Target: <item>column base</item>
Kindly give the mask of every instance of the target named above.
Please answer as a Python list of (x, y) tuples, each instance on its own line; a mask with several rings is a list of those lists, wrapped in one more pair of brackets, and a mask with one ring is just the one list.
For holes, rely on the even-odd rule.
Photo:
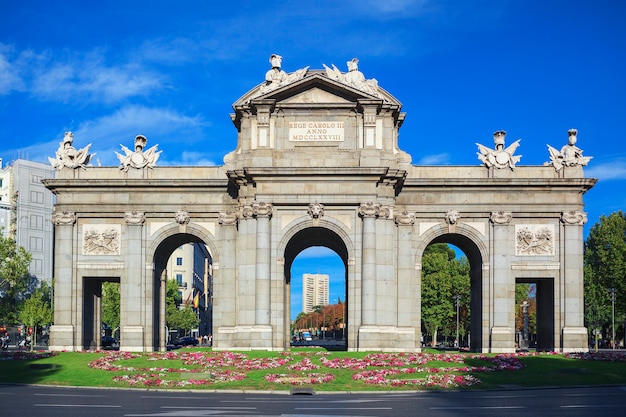
[(82, 350), (82, 346), (74, 346), (74, 326), (70, 325), (51, 325), (50, 328), (50, 338), (48, 350), (53, 351), (78, 351)]
[[(120, 333), (120, 351), (137, 352), (142, 352), (146, 351), (146, 347), (144, 339), (144, 326), (122, 326)], [(150, 345), (150, 351), (152, 348)]]
[(216, 332), (213, 335), (213, 350), (228, 350), (232, 349), (245, 350), (256, 350), (281, 351), (285, 350), (283, 345), (273, 346), (273, 328), (269, 325), (254, 325), (252, 326), (228, 326), (218, 327)]
[(383, 326), (360, 326), (358, 333), (358, 351), (367, 351), (371, 350), (389, 352), (412, 352), (421, 351), (421, 346), (416, 345), (416, 332), (415, 328), (411, 327)]
[(587, 329), (584, 327), (564, 327), (562, 335), (563, 342), (561, 351), (564, 353), (575, 352), (589, 352), (587, 333)]
[(515, 353), (516, 349), (515, 344), (515, 334), (513, 329), (509, 327), (493, 327), (491, 330), (490, 353)]

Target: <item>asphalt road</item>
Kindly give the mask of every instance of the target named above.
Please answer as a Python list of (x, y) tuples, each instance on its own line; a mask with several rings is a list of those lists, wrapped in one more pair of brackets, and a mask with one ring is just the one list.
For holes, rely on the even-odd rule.
[(467, 391), (449, 392), (320, 394), (275, 394), (253, 393), (169, 391), (114, 389), (69, 388), (15, 385), (0, 385), (1, 416), (22, 416), (71, 417), (85, 416), (104, 417), (120, 416), (137, 417), (143, 416), (166, 417), (228, 416), (303, 417), (323, 416), (362, 417), (374, 416), (413, 417), (426, 414), (430, 417), (471, 416), (580, 416), (601, 415), (605, 417), (626, 415), (626, 387), (560, 388), (524, 390)]

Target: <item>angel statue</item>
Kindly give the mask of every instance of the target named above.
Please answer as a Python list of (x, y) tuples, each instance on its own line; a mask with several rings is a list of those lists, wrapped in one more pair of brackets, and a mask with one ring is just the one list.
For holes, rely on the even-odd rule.
[(135, 150), (134, 152), (123, 145), (120, 145), (125, 154), (125, 155), (115, 152), (121, 164), (119, 168), (125, 171), (128, 171), (130, 167), (140, 169), (145, 167), (152, 168), (154, 167), (162, 151), (157, 151), (158, 145), (155, 145), (144, 152), (147, 141), (146, 137), (142, 135), (138, 135), (135, 139)]
[(549, 145), (548, 146), (550, 157), (550, 161), (545, 163), (544, 165), (553, 165), (557, 172), (566, 167), (570, 167), (578, 165), (586, 166), (592, 157), (584, 157), (582, 154), (583, 151), (575, 145), (577, 140), (577, 129), (568, 129), (568, 144), (562, 147), (560, 151)]
[(512, 171), (515, 167), (515, 165), (521, 158), (521, 156), (512, 156), (518, 147), (521, 139), (519, 139), (506, 148), (504, 147), (505, 141), (504, 141), (506, 133), (505, 131), (496, 131), (494, 134), (494, 142), (497, 148), (491, 149), (476, 142), (480, 152), (477, 153), (478, 157), (488, 168), (495, 167), (499, 169), (509, 167)]
[(72, 132), (65, 132), (64, 139), (59, 143), (59, 147), (56, 152), (56, 158), (48, 158), (50, 163), (55, 169), (59, 170), (65, 167), (72, 169), (80, 167), (86, 170), (86, 166), (95, 154), (89, 154), (90, 144), (81, 149), (75, 149), (72, 145), (74, 136)]

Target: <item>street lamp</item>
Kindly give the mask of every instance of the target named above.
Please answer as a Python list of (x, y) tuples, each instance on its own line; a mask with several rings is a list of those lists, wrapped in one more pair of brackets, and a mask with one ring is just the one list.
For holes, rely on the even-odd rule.
[(616, 289), (614, 288), (610, 288), (612, 289), (609, 289), (610, 296), (612, 303), (612, 348), (615, 349), (615, 307)]
[(458, 295), (454, 296), (456, 307), (456, 337), (455, 342), (457, 346), (457, 348), (460, 348), (459, 337), (459, 313), (460, 305), (461, 295)]
[(522, 339), (520, 342), (520, 349), (525, 350), (529, 348), (529, 319), (528, 310), (530, 303), (525, 299), (521, 304), (523, 315), (523, 332)]

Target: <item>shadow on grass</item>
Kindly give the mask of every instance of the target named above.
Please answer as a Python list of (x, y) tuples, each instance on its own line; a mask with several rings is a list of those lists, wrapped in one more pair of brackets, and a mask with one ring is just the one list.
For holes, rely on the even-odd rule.
[[(626, 384), (626, 362), (595, 361), (565, 358), (559, 355), (547, 355), (545, 356), (531, 356), (518, 358), (524, 365), (524, 369), (513, 371), (478, 372), (470, 373), (482, 381), (481, 388), (524, 387), (578, 386), (585, 385)], [(488, 365), (485, 361), (467, 358), (466, 363), (471, 366), (479, 366)]]

